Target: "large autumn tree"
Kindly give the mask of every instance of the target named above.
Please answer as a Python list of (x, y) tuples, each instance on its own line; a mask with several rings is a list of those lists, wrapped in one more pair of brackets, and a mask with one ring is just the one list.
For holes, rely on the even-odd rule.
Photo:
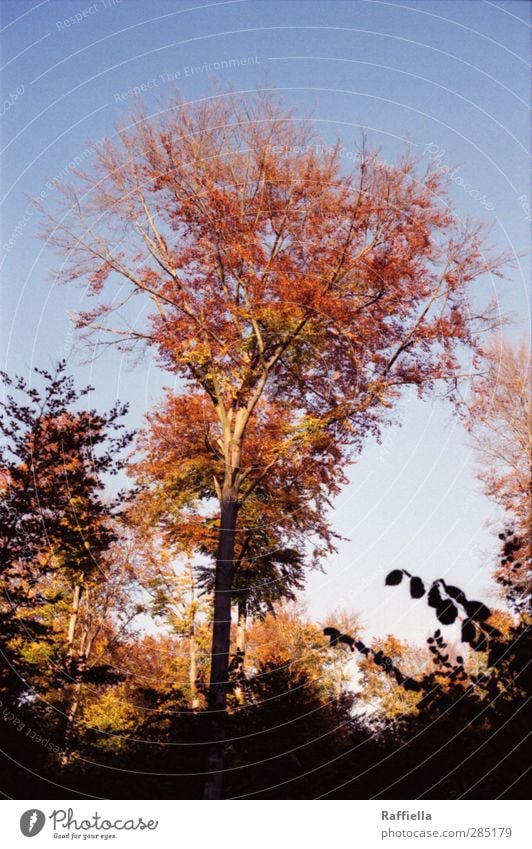
[[(64, 259), (59, 275), (64, 281), (86, 281), (98, 305), (78, 317), (77, 327), (108, 334), (108, 343), (129, 346), (139, 341), (155, 348), (162, 366), (176, 376), (185, 421), (203, 421), (204, 406), (210, 407), (208, 449), (215, 468), (211, 478), (218, 506), (210, 703), (216, 740), (223, 739), (236, 539), (244, 506), (288, 458), (303, 454), (313, 473), (310, 508), (341, 484), (345, 462), (379, 429), (405, 386), (415, 386), (424, 394), (441, 381), (453, 381), (461, 369), (460, 350), (478, 351), (477, 333), (491, 323), (491, 311), (470, 307), (472, 283), (484, 273), (499, 271), (501, 260), (485, 253), (483, 227), (456, 219), (449, 205), (441, 175), (431, 166), (422, 170), (407, 154), (391, 165), (363, 147), (352, 172), (344, 172), (339, 147), (324, 147), (308, 119), (301, 121), (266, 93), (246, 98), (226, 93), (188, 104), (176, 96), (154, 116), (139, 113), (110, 140), (94, 150), (94, 168), (64, 190), (65, 208), (53, 214), (46, 234)], [(206, 797), (221, 796), (223, 744), (212, 747)], [(132, 301), (138, 314), (138, 298), (145, 298), (145, 325), (132, 324)], [(265, 448), (253, 436), (270, 428), (272, 432)]]

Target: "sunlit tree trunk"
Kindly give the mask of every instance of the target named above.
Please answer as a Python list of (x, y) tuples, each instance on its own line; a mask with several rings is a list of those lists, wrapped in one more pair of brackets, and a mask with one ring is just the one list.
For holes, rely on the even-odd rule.
[[(239, 667), (239, 674), (243, 676), (245, 665), (246, 639), (247, 623), (247, 602), (244, 595), (238, 600), (237, 613), (236, 651), (240, 652)], [(244, 692), (240, 682), (235, 688), (235, 696), (240, 704), (244, 704), (245, 700)]]
[(214, 600), (214, 614), (211, 659), (211, 669), (208, 704), (211, 717), (210, 727), (211, 741), (207, 763), (208, 775), (206, 781), (204, 795), (206, 799), (222, 799), (225, 728), (231, 621), (231, 603), (236, 525), (238, 514), (238, 502), (233, 493), (224, 493), (221, 505), (219, 543), (216, 565)]
[(189, 641), (189, 676), (190, 698), (190, 702), (192, 710), (197, 710), (199, 707), (199, 700), (197, 692), (197, 649), (195, 633), (195, 623), (193, 619)]
[(60, 759), (61, 767), (67, 766), (70, 759), (72, 741), (76, 718), (81, 700), (82, 686), (80, 676), (90, 649), (88, 633), (85, 629), (78, 652), (75, 648), (75, 642), (82, 592), (82, 587), (79, 583), (74, 586), (72, 606), (67, 637), (67, 663), (68, 673), (72, 675), (73, 690), (65, 718), (65, 727), (63, 749)]
[(79, 614), (79, 610), (82, 591), (82, 587), (79, 583), (74, 586), (72, 605), (67, 637), (67, 655), (69, 659), (72, 658), (74, 651), (74, 644), (76, 628)]

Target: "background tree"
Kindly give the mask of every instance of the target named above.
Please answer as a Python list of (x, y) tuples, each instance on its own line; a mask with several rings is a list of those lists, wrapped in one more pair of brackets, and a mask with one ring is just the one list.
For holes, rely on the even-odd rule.
[(524, 338), (514, 345), (500, 336), (491, 342), (483, 374), (474, 381), (472, 395), (468, 410), (468, 426), (473, 436), (478, 463), (478, 476), (483, 483), (486, 494), (504, 509), (507, 523), (504, 531), (500, 533), (502, 554), (496, 576), (513, 608), (523, 609), (529, 599), (530, 566), (532, 561), (531, 518), (532, 472), (532, 372), (529, 345)]
[(529, 346), (524, 338), (515, 346), (500, 336), (491, 343), (485, 363), (484, 373), (475, 380), (469, 410), (470, 415), (469, 426), (474, 437), (474, 447), (479, 461), (479, 478), (483, 481), (486, 494), (500, 504), (513, 520), (517, 521), (526, 534), (529, 530), (530, 506), (532, 471), (532, 402), (531, 398), (532, 372)]
[[(108, 315), (119, 306), (125, 319), (130, 297), (145, 295), (152, 307), (145, 329), (112, 328), (111, 342), (143, 341), (157, 349), (161, 364), (179, 378), (192, 420), (194, 399), (210, 402), (217, 429), (209, 448), (218, 468), (212, 482), (218, 502), (213, 641), (209, 703), (214, 723), (206, 797), (219, 797), (222, 791), (223, 737), (236, 542), (243, 506), (288, 453), (306, 455), (316, 475), (309, 507), (337, 490), (344, 479), (344, 465), (369, 435), (376, 435), (403, 387), (415, 385), (421, 394), (460, 374), (460, 348), (478, 350), (477, 331), (492, 325), (492, 313), (469, 309), (471, 283), (483, 273), (499, 271), (502, 259), (487, 256), (480, 226), (458, 223), (449, 208), (440, 176), (432, 165), (422, 173), (408, 156), (389, 166), (364, 148), (352, 174), (343, 174), (339, 147), (325, 148), (308, 122), (298, 122), (267, 94), (244, 100), (230, 93), (189, 105), (176, 97), (153, 121), (141, 114), (119, 132), (117, 145), (109, 142), (95, 148), (94, 172), (80, 175), (78, 190), (65, 188), (65, 209), (50, 224), (47, 236), (64, 257), (63, 280), (86, 279), (94, 296), (126, 283), (129, 293), (78, 317), (78, 326), (96, 330), (109, 328)], [(277, 421), (278, 425), (264, 457), (250, 449), (250, 434)]]
[(371, 646), (373, 653), (361, 659), (359, 663), (361, 678), (357, 685), (357, 694), (362, 701), (367, 704), (374, 721), (394, 721), (399, 722), (410, 714), (416, 712), (416, 706), (420, 699), (420, 693), (404, 689), (393, 676), (383, 674), (382, 668), (374, 662), (373, 655), (381, 650), (406, 677), (421, 678), (429, 671), (431, 664), (430, 656), (425, 648), (398, 639), (392, 635), (387, 635), (384, 639), (374, 641)]
[[(66, 684), (60, 694), (59, 704), (67, 704), (62, 763), (63, 767), (68, 763), (76, 732), (76, 725), (89, 704), (103, 696), (107, 704), (114, 686), (123, 679), (122, 673), (116, 662), (116, 648), (131, 633), (131, 625), (138, 616), (145, 612), (145, 606), (139, 599), (139, 589), (131, 566), (132, 552), (128, 547), (125, 535), (117, 530), (116, 541), (99, 561), (97, 573), (84, 580), (83, 593), (79, 595), (77, 607), (70, 616), (67, 638)], [(72, 621), (74, 611), (76, 619), (74, 628)]]
[(171, 634), (178, 638), (176, 652), (182, 660), (182, 675), (174, 684), (187, 695), (189, 707), (196, 711), (203, 703), (209, 669), (209, 654), (208, 645), (211, 639), (212, 625), (210, 614), (212, 610), (212, 601), (209, 596), (201, 592), (192, 562), (189, 558), (179, 558), (153, 534), (153, 528), (150, 536), (138, 541), (138, 546), (135, 571), (138, 583), (146, 593), (149, 600), (149, 609), (156, 622), (164, 624)]
[(2, 637), (5, 664), (3, 668), (12, 695), (17, 692), (17, 669), (10, 651), (11, 641), (19, 636), (45, 635), (47, 626), (40, 614), (44, 605), (53, 605), (56, 594), (68, 605), (67, 620), (64, 624), (64, 662), (68, 668), (72, 662), (80, 602), (84, 587), (100, 569), (100, 562), (116, 538), (112, 520), (120, 506), (121, 495), (113, 499), (103, 495), (104, 476), (115, 474), (124, 463), (119, 454), (132, 437), (125, 431), (121, 420), (126, 408), (118, 404), (108, 413), (102, 415), (91, 409), (76, 410), (76, 405), (91, 392), (91, 386), (78, 392), (62, 361), (54, 374), (36, 369), (44, 388), (32, 388), (21, 378), (13, 379), (2, 373), (5, 384), (13, 391), (0, 406), (0, 430), (4, 439), (0, 452), (3, 485), (0, 500), (0, 562)]

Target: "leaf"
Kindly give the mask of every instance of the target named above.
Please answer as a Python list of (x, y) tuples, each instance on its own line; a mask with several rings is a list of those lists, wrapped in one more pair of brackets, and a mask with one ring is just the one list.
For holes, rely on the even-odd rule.
[(468, 601), (464, 593), (458, 588), (454, 586), (445, 584), (445, 589), (448, 594), (462, 605)]
[(393, 671), (396, 680), (399, 685), (402, 685), (404, 682), (404, 677), (400, 671), (400, 670), (395, 667), (394, 666)]
[(461, 631), (461, 638), (462, 642), (466, 643), (470, 643), (476, 639), (476, 628), (470, 619), (466, 619), (462, 624)]
[(385, 585), (391, 586), (400, 584), (403, 578), (403, 574), (402, 570), (392, 570), (386, 577), (385, 581)]
[(348, 635), (344, 634), (341, 634), (338, 638), (338, 642), (344, 644), (348, 645), (352, 651), (356, 650), (355, 649), (354, 644), (355, 642), (353, 638)]
[(491, 616), (491, 612), (489, 608), (479, 601), (469, 601), (463, 605), (469, 618), (478, 621), (483, 621), (487, 619)]
[(436, 608), (436, 614), (438, 619), (442, 624), (447, 625), (453, 624), (457, 616), (458, 611), (455, 605), (450, 602), (445, 602)]
[(490, 637), (495, 638), (499, 638), (503, 636), (501, 631), (496, 628), (485, 623), (483, 623), (481, 627), (482, 627), (484, 631), (488, 633)]
[(422, 597), (425, 593), (425, 587), (423, 581), (418, 577), (412, 577), (410, 581), (410, 593), (412, 598), (417, 599)]
[(477, 641), (471, 643), (472, 648), (476, 651), (483, 652), (487, 650), (487, 640), (485, 636), (481, 635)]
[(443, 600), (438, 589), (437, 585), (433, 584), (428, 594), (428, 604), (432, 607), (437, 608), (443, 604)]

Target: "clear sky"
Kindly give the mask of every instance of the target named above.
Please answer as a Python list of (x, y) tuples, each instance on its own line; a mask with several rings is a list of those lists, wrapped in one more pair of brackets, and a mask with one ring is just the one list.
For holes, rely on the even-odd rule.
[[(148, 110), (175, 80), (189, 100), (209, 96), (213, 84), (251, 92), (258, 84), (277, 90), (287, 103), (312, 111), (326, 142), (341, 136), (347, 168), (363, 127), (389, 161), (410, 144), (421, 158), (435, 153), (442, 165), (459, 165), (451, 192), (459, 217), (470, 215), (494, 222), (492, 241), (517, 255), (507, 282), (485, 279), (477, 292), (481, 302), (493, 295), (515, 316), (514, 336), (529, 326), (528, 235), (532, 202), (529, 178), (529, 3), (480, 0), (422, 2), (298, 0), (233, 0), (217, 3), (165, 0), (41, 0), (3, 0), (1, 26), (2, 101), (0, 111), (0, 144), (2, 151), (0, 262), (2, 270), (2, 368), (27, 375), (33, 365), (47, 366), (66, 355), (81, 384), (89, 379), (97, 388), (95, 403), (104, 408), (117, 397), (130, 401), (135, 425), (169, 380), (148, 358), (135, 366), (109, 351), (91, 367), (81, 365), (67, 314), (83, 302), (82, 288), (53, 286), (48, 274), (56, 261), (35, 237), (38, 225), (27, 197), (42, 194), (53, 203), (54, 189), (45, 185), (77, 158), (89, 169), (88, 142), (113, 133), (116, 121), (133, 107), (133, 88), (143, 88)], [(312, 614), (321, 618), (338, 605), (360, 611), (370, 633), (423, 638), (434, 622), (423, 602), (409, 602), (400, 588), (383, 589), (384, 574), (392, 567), (402, 567), (427, 578), (443, 576), (477, 596), (488, 593), (494, 532), (485, 525), (497, 515), (475, 480), (472, 452), (459, 425), (445, 406), (405, 399), (401, 407), (402, 428), (388, 431), (382, 446), (369, 445), (350, 475), (352, 483), (336, 501), (333, 523), (346, 540), (324, 574), (311, 575), (307, 597)]]

